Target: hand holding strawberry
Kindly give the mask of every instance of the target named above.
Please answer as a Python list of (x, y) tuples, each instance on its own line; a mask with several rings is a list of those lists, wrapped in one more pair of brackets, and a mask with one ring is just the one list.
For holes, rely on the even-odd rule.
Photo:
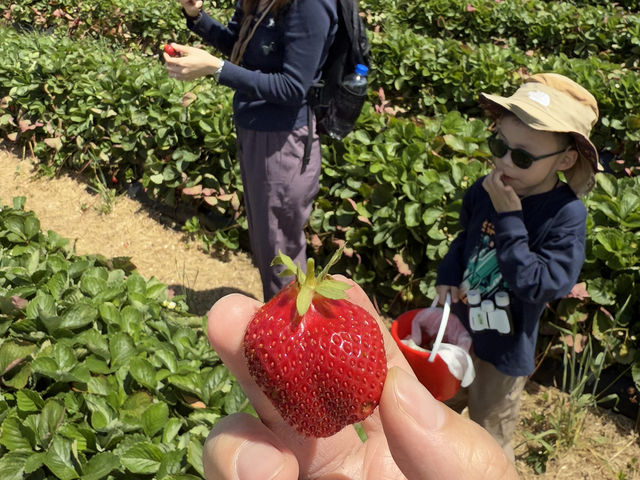
[(202, 48), (193, 47), (176, 43), (166, 45), (163, 56), (169, 77), (184, 81), (194, 80), (207, 75), (213, 75), (220, 67), (223, 61)]
[[(243, 344), (246, 327), (262, 304), (255, 300), (239, 294), (231, 294), (219, 300), (208, 313), (208, 333), (211, 345), (238, 381), (261, 419), (241, 413), (221, 418), (211, 432), (203, 448), (204, 477), (210, 480), (241, 480), (267, 478), (286, 480), (329, 478), (342, 478), (346, 480), (419, 478), (425, 480), (448, 478), (462, 478), (471, 480), (516, 479), (517, 473), (501, 449), (485, 430), (436, 401), (416, 379), (387, 329), (379, 322), (386, 348), (389, 371), (378, 409), (361, 423), (368, 437), (363, 443), (353, 429), (346, 428), (331, 437), (318, 439), (301, 436), (283, 419), (249, 374), (244, 356)], [(349, 300), (376, 316), (375, 309), (363, 291), (352, 281), (340, 275), (333, 278), (350, 284), (347, 293)]]

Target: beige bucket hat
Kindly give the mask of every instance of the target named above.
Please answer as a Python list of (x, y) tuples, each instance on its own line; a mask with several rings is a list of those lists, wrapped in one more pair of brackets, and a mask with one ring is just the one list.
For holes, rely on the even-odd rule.
[(574, 138), (579, 157), (572, 168), (564, 172), (568, 183), (577, 196), (581, 196), (589, 192), (595, 184), (594, 174), (600, 169), (598, 158), (598, 151), (589, 138), (592, 129), (598, 119), (599, 112), (597, 102), (593, 95), (574, 81), (562, 75), (553, 73), (543, 73), (529, 76), (513, 95), (506, 97), (484, 93), (480, 93), (480, 104), (494, 116), (498, 116), (506, 110), (514, 114), (525, 124), (534, 129), (571, 134)]

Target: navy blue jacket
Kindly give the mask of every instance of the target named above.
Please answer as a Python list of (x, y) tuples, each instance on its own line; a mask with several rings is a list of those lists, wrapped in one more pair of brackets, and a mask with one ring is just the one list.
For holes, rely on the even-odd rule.
[[(242, 128), (263, 131), (288, 131), (299, 128), (307, 124), (306, 94), (312, 84), (319, 79), (321, 67), (337, 30), (337, 5), (335, 0), (294, 0), (280, 15), (268, 14), (256, 30), (244, 53), (241, 67), (226, 61), (219, 78), (219, 83), (235, 90), (233, 103), (235, 123)], [(229, 23), (225, 26), (203, 12), (201, 20), (196, 24), (187, 19), (187, 27), (224, 55), (229, 56), (239, 33), (243, 13), (239, 2)]]
[(483, 177), (472, 185), (464, 197), (459, 221), (463, 229), (454, 240), (438, 269), (437, 284), (479, 289), (484, 299), (489, 299), (499, 290), (507, 291), (511, 300), (510, 308), (513, 321), (513, 333), (505, 335), (493, 330), (480, 330), (475, 332), (470, 328), (466, 304), (460, 302), (451, 310), (463, 320), (473, 339), (475, 352), (478, 357), (492, 364), (504, 374), (515, 376), (529, 375), (533, 372), (535, 351), (540, 317), (547, 303), (569, 293), (577, 280), (585, 259), (586, 208), (566, 184), (551, 191), (522, 199), (522, 211), (496, 213), (489, 196), (482, 186)]

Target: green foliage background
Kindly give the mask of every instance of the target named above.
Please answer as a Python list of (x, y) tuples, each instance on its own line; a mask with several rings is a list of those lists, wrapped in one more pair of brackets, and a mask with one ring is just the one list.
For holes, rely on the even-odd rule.
[[(606, 360), (640, 384), (640, 357), (637, 319), (640, 315), (640, 190), (639, 186), (640, 90), (638, 55), (640, 48), (640, 15), (637, 2), (449, 0), (360, 0), (373, 48), (370, 98), (355, 130), (343, 143), (324, 138), (321, 189), (307, 228), (309, 248), (321, 263), (345, 240), (349, 247), (336, 271), (346, 271), (370, 293), (380, 308), (390, 315), (428, 303), (434, 292), (435, 269), (458, 229), (458, 211), (465, 188), (487, 171), (490, 157), (486, 144), (489, 123), (475, 103), (479, 92), (511, 94), (526, 73), (553, 71), (570, 76), (597, 96), (601, 115), (592, 140), (611, 162), (585, 201), (589, 212), (587, 258), (580, 280), (585, 289), (552, 304), (544, 320), (574, 326), (595, 339), (595, 348), (614, 352)], [(178, 82), (168, 79), (158, 55), (164, 42), (197, 43), (185, 26), (177, 2), (128, 0), (2, 2), (0, 29), (0, 135), (5, 145), (36, 154), (44, 172), (81, 171), (115, 189), (139, 182), (150, 197), (169, 204), (188, 203), (214, 219), (215, 228), (204, 229), (196, 217), (184, 229), (201, 235), (206, 247), (233, 249), (246, 245), (246, 226), (231, 114), (231, 92), (209, 80)], [(44, 258), (4, 245), (18, 260), (2, 259), (2, 296), (6, 309), (14, 296), (28, 300), (32, 313), (3, 309), (4, 336), (0, 341), (0, 370), (4, 392), (0, 405), (0, 448), (10, 452), (0, 463), (14, 473), (28, 464), (34, 476), (60, 461), (26, 456), (26, 437), (34, 454), (60, 450), (59, 442), (79, 441), (75, 434), (54, 441), (50, 430), (34, 433), (44, 420), (32, 409), (54, 402), (74, 405), (64, 417), (77, 419), (89, 436), (83, 455), (59, 460), (80, 475), (97, 452), (118, 447), (131, 427), (115, 424), (118, 433), (100, 431), (122, 406), (121, 399), (104, 400), (112, 413), (97, 413), (91, 402), (70, 399), (78, 388), (88, 394), (87, 377), (49, 377), (46, 369), (16, 372), (15, 360), (28, 365), (41, 355), (60, 361), (74, 351), (78, 362), (92, 354), (49, 327), (41, 338), (23, 337), (27, 332), (14, 324), (29, 317), (31, 331), (41, 331), (36, 304), (61, 318), (67, 304), (57, 305), (59, 290), (48, 292), (33, 268)], [(154, 393), (144, 409), (161, 402), (181, 424), (176, 434), (131, 426), (147, 455), (168, 451), (179, 452), (202, 439), (205, 427), (186, 439), (189, 414), (169, 401), (165, 389), (194, 390), (159, 379), (144, 385), (132, 371), (116, 373), (105, 350), (99, 358), (122, 397), (143, 390)], [(177, 453), (171, 467), (153, 463), (162, 477), (200, 475), (194, 463)], [(113, 324), (98, 315), (77, 328), (98, 332), (108, 340), (114, 331), (133, 335), (119, 321)], [(101, 258), (95, 274), (99, 280), (129, 282), (127, 272), (115, 274)], [(142, 309), (152, 322), (162, 321), (149, 312), (165, 312), (161, 296), (133, 302), (133, 311), (150, 301), (160, 304)], [(202, 392), (194, 394), (214, 412), (203, 425), (208, 427), (216, 416), (232, 410), (212, 404), (212, 397)], [(225, 0), (209, 8), (216, 17), (228, 18), (233, 1)], [(103, 456), (113, 478), (135, 473)], [(144, 349), (135, 354), (157, 369), (163, 362)], [(540, 340), (541, 351), (562, 340), (556, 332)], [(198, 325), (195, 342), (206, 359), (207, 346)], [(218, 368), (214, 357), (208, 366), (189, 364), (195, 373)], [(28, 434), (13, 427), (28, 418), (35, 430)], [(17, 394), (18, 387), (30, 389), (29, 402)], [(58, 478), (74, 478), (70, 470), (60, 467)], [(98, 312), (103, 298), (86, 300)], [(84, 277), (65, 276), (69, 288)], [(23, 242), (16, 226), (10, 241)], [(28, 271), (16, 275), (14, 260)], [(19, 207), (11, 215), (22, 218)]]

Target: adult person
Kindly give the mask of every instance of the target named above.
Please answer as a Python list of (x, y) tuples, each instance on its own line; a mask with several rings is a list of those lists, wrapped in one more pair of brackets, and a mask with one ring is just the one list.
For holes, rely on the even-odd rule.
[[(242, 342), (246, 326), (262, 303), (242, 295), (233, 294), (218, 300), (208, 313), (208, 334), (211, 345), (235, 377), (253, 405), (260, 418), (241, 413), (230, 415), (220, 420), (213, 429), (204, 446), (203, 457), (205, 477), (210, 480), (295, 480), (299, 479), (368, 480), (418, 479), (512, 480), (518, 478), (516, 471), (501, 448), (484, 429), (435, 400), (416, 378), (384, 325), (380, 323), (385, 340), (389, 371), (378, 409), (362, 423), (368, 438), (364, 443), (351, 426), (328, 438), (314, 439), (302, 437), (283, 420), (249, 374), (243, 354)], [(379, 318), (366, 294), (353, 281), (336, 274), (334, 278), (350, 283), (352, 287), (347, 292), (350, 300)]]
[[(205, 76), (211, 76), (234, 90), (233, 108), (237, 137), (237, 152), (242, 176), (244, 205), (246, 209), (252, 255), (262, 278), (264, 302), (274, 296), (290, 279), (278, 277), (281, 267), (271, 267), (271, 261), (281, 251), (291, 257), (296, 264), (306, 267), (306, 238), (303, 230), (319, 188), (321, 161), (320, 144), (313, 125), (308, 125), (306, 96), (310, 86), (320, 78), (320, 70), (337, 30), (337, 6), (335, 0), (239, 0), (229, 24), (223, 25), (203, 11), (201, 0), (178, 0), (183, 9), (187, 27), (227, 57), (226, 61), (201, 49), (172, 43), (179, 56), (164, 55), (168, 76), (181, 80), (191, 80)], [(308, 161), (302, 162), (308, 134), (314, 137)]]

